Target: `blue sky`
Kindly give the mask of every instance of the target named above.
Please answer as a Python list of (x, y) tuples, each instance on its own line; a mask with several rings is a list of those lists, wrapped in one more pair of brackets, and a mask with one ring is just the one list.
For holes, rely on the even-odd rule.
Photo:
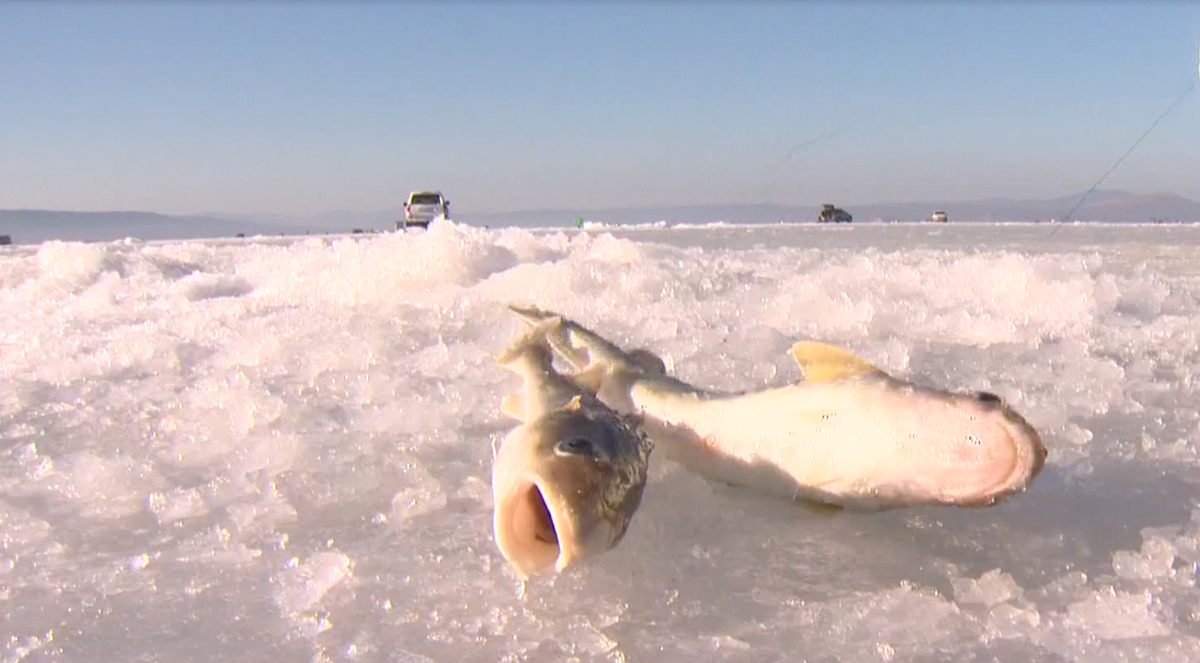
[(803, 204), (1057, 196), (1085, 191), (1189, 84), (1196, 88), (1103, 185), (1143, 192), (1172, 191), (1200, 200), (1200, 83), (1196, 77), (1200, 3), (1170, 2), (817, 2), (619, 1), (369, 2), (9, 2), (0, 2), (0, 208), (300, 213), (397, 207), (410, 188), (441, 187), (463, 212), (763, 201)]

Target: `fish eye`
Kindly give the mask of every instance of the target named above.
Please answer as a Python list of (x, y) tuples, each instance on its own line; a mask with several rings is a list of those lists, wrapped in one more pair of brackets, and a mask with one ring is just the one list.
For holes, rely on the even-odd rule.
[(559, 441), (556, 447), (556, 451), (565, 455), (588, 456), (596, 457), (600, 456), (599, 449), (597, 445), (590, 439), (583, 437), (574, 437)]

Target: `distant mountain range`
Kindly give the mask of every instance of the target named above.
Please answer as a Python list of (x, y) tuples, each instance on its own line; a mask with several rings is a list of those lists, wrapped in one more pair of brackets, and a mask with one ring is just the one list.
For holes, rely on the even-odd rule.
[[(766, 223), (815, 221), (820, 205), (805, 206), (767, 203), (748, 203), (587, 209), (541, 209), (507, 212), (452, 212), (455, 221), (482, 226), (570, 226), (578, 219), (617, 224), (665, 222), (672, 223)], [(1079, 193), (1057, 198), (1016, 200), (1008, 198), (953, 202), (937, 201), (881, 203), (846, 205), (832, 200), (852, 213), (856, 222), (879, 221), (920, 221), (928, 218), (936, 210), (946, 211), (953, 222), (999, 222), (1063, 220), (1084, 195)], [(1112, 190), (1098, 190), (1091, 193), (1072, 218), (1081, 221), (1119, 222), (1195, 222), (1200, 221), (1200, 203), (1171, 193), (1143, 194)], [(373, 211), (334, 211), (305, 216), (212, 214), (217, 217), (278, 224), (315, 229), (352, 227), (390, 229), (403, 214), (402, 208)]]
[[(480, 225), (569, 225), (579, 217), (592, 221), (621, 224), (665, 221), (669, 223), (709, 223), (721, 221), (735, 223), (810, 222), (816, 220), (821, 206), (807, 206), (755, 203), (749, 204), (597, 209), (593, 210), (536, 210), (520, 212), (467, 215), (455, 215), (456, 219)], [(939, 210), (946, 211), (951, 222), (1003, 222), (1064, 220), (1082, 197), (1081, 193), (1052, 199), (1017, 200), (1005, 198), (957, 202), (935, 201), (879, 203), (852, 205), (832, 201), (852, 214), (855, 222), (888, 221), (923, 221)], [(1171, 193), (1143, 195), (1129, 192), (1097, 190), (1091, 193), (1084, 204), (1072, 215), (1072, 220), (1096, 222), (1200, 222), (1200, 203)]]
[[(349, 232), (353, 230), (392, 230), (402, 208), (371, 211), (332, 211), (309, 215), (262, 215), (211, 213), (182, 216), (133, 211), (89, 212), (43, 210), (0, 210), (0, 235), (9, 235), (16, 244), (38, 243), (49, 240), (88, 241), (111, 241), (129, 237), (150, 240), (289, 234)], [(451, 213), (456, 221), (479, 226), (572, 226), (579, 217), (589, 221), (617, 224), (665, 222), (670, 223), (750, 223), (813, 222), (820, 207), (763, 203), (570, 210), (566, 209), (487, 213)], [(937, 210), (945, 210), (951, 222), (998, 222), (1063, 220), (1081, 198), (1083, 193), (1051, 199), (1035, 200), (996, 199), (954, 202), (934, 201), (850, 205), (831, 200), (851, 213), (856, 223), (876, 221), (921, 221)], [(1073, 220), (1088, 222), (1200, 222), (1200, 203), (1171, 193), (1143, 194), (1099, 189), (1074, 213)]]
[(238, 221), (205, 216), (180, 216), (134, 211), (113, 211), (91, 212), (42, 210), (0, 210), (0, 235), (9, 235), (14, 244), (34, 244), (52, 240), (77, 241), (113, 241), (132, 237), (144, 240), (164, 240), (217, 237), (234, 237), (240, 232), (248, 235), (261, 234), (295, 233), (295, 229), (289, 226), (247, 221)]

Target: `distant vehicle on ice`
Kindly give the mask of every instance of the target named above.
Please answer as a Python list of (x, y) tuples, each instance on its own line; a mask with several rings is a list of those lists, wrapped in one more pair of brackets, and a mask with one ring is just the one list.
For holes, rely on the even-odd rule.
[(944, 211), (938, 210), (933, 213), (929, 220), (929, 221), (943, 223), (948, 222), (948, 214)]
[(404, 204), (405, 219), (396, 221), (396, 231), (414, 226), (428, 229), (430, 222), (439, 216), (449, 219), (449, 209), (450, 201), (444, 197), (440, 191), (412, 191)]
[(843, 209), (839, 208), (832, 204), (824, 204), (818, 218), (818, 223), (847, 223), (852, 222), (853, 216)]

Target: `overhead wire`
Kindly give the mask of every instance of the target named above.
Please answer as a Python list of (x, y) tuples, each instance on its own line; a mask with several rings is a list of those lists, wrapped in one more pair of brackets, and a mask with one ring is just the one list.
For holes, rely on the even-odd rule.
[[(1112, 173), (1130, 156), (1161, 122), (1169, 116), (1193, 91), (1197, 90), (1200, 79), (1200, 59), (1197, 63), (1197, 78), (1189, 77), (1188, 84), (1179, 95), (1150, 125), (1134, 142), (1096, 181), (1081, 197), (1058, 225), (1069, 223), (1091, 194), (1095, 192)], [(767, 167), (768, 172), (764, 175), (762, 197), (766, 196), (771, 186), (770, 177), (797, 155), (812, 146), (847, 132), (855, 126), (851, 123), (790, 146), (783, 157)], [(839, 73), (835, 80), (840, 82), (845, 81), (848, 76), (858, 65), (861, 60), (861, 56), (853, 60)], [(831, 119), (832, 111), (828, 111), (821, 124)], [(1058, 232), (1057, 226), (1048, 237)]]
[[(778, 172), (782, 168), (797, 155), (818, 144), (843, 134), (854, 128), (855, 123), (850, 123), (790, 145), (781, 158), (768, 164), (763, 175), (759, 198), (765, 199), (768, 195), (773, 184), (771, 180)], [(856, 49), (855, 57), (844, 63), (843, 67), (831, 77), (835, 85), (844, 85), (849, 76), (860, 66), (863, 60), (865, 49)], [(834, 117), (835, 113), (839, 113), (845, 109), (833, 103), (829, 103), (817, 126), (827, 125)], [(832, 99), (839, 99), (840, 95), (830, 95)]]
[(1080, 199), (1064, 218), (1063, 223), (1071, 222), (1076, 212), (1084, 203), (1090, 194), (1096, 190), (1112, 172), (1118, 168), (1146, 138), (1162, 120), (1169, 116), (1188, 95), (1197, 89), (1197, 82), (1189, 79), (1188, 85), (1169, 107), (1161, 114), (1153, 122), (1128, 149), (1083, 195)]
[[(1195, 78), (1189, 75), (1188, 83), (1180, 94), (1151, 124), (1113, 165), (1107, 170), (1100, 177), (1083, 195), (1080, 199), (1064, 218), (1063, 223), (1067, 223), (1073, 220), (1075, 214), (1084, 203), (1090, 194), (1094, 192), (1103, 182), (1107, 177), (1121, 165), (1158, 125), (1176, 109), (1188, 95), (1200, 88), (1200, 56), (1197, 60), (1197, 77)], [(1051, 237), (1059, 231), (1057, 226), (1047, 237)]]

